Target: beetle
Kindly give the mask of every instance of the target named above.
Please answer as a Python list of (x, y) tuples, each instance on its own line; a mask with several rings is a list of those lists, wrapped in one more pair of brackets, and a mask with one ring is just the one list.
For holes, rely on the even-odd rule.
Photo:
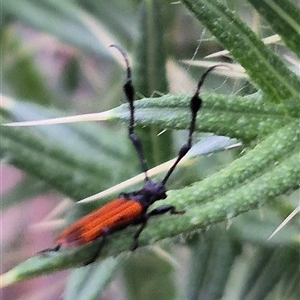
[(81, 246), (100, 239), (100, 242), (97, 250), (85, 264), (86, 265), (94, 262), (98, 257), (107, 236), (130, 225), (141, 225), (134, 235), (131, 250), (135, 250), (138, 246), (138, 240), (140, 235), (146, 226), (150, 217), (167, 213), (174, 214), (183, 214), (185, 210), (178, 210), (172, 205), (162, 205), (148, 212), (149, 207), (155, 202), (159, 200), (163, 200), (167, 198), (166, 189), (166, 183), (178, 164), (191, 148), (192, 144), (192, 137), (195, 130), (196, 118), (199, 111), (202, 105), (202, 100), (199, 95), (201, 87), (206, 77), (212, 70), (221, 65), (215, 65), (209, 68), (204, 72), (199, 81), (195, 92), (190, 101), (191, 118), (187, 142), (182, 146), (174, 163), (168, 171), (162, 181), (158, 182), (154, 181), (148, 177), (147, 173), (148, 169), (146, 160), (143, 153), (142, 145), (138, 136), (134, 131), (135, 123), (134, 88), (132, 81), (131, 69), (128, 58), (124, 50), (119, 45), (110, 45), (119, 51), (125, 60), (126, 66), (126, 80), (123, 89), (126, 98), (129, 104), (130, 118), (128, 129), (128, 135), (136, 151), (140, 161), (141, 167), (145, 177), (143, 187), (139, 190), (128, 193), (122, 193), (115, 199), (80, 219), (65, 229), (55, 240), (56, 245), (54, 248), (46, 249), (40, 252), (57, 251), (62, 247), (68, 248)]

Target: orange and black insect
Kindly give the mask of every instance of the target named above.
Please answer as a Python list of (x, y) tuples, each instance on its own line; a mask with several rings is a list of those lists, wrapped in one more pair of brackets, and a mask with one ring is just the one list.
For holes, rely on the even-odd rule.
[(182, 214), (185, 212), (177, 209), (171, 205), (162, 205), (148, 212), (149, 207), (155, 202), (167, 198), (165, 185), (179, 162), (185, 156), (192, 146), (192, 136), (194, 132), (197, 114), (203, 102), (199, 96), (200, 89), (206, 77), (217, 65), (208, 68), (199, 81), (196, 91), (190, 101), (191, 119), (187, 143), (183, 145), (179, 151), (177, 159), (165, 176), (161, 182), (156, 182), (150, 179), (147, 174), (148, 169), (139, 138), (134, 131), (134, 125), (135, 121), (134, 116), (135, 109), (134, 104), (134, 88), (132, 83), (131, 70), (127, 56), (123, 49), (116, 45), (112, 45), (121, 53), (125, 60), (127, 76), (123, 89), (129, 105), (130, 115), (130, 120), (128, 129), (129, 133), (129, 137), (139, 157), (142, 170), (145, 175), (145, 182), (142, 189), (128, 193), (121, 193), (118, 198), (82, 218), (64, 230), (56, 239), (56, 247), (42, 251), (42, 252), (57, 251), (62, 247), (76, 247), (100, 239), (99, 246), (91, 258), (86, 264), (90, 264), (96, 260), (106, 237), (114, 232), (122, 229), (130, 225), (141, 225), (133, 237), (132, 251), (138, 247), (138, 238), (146, 226), (150, 217), (170, 212), (172, 214)]

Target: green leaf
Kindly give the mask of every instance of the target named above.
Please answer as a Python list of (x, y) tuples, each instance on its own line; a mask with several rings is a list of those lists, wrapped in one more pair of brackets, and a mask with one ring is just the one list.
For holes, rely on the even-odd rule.
[[(168, 192), (167, 203), (186, 210), (186, 214), (179, 216), (167, 216), (153, 219), (140, 238), (140, 246), (149, 245), (160, 239), (176, 236), (181, 233), (205, 227), (211, 224), (230, 219), (236, 215), (255, 208), (272, 200), (277, 196), (297, 188), (300, 180), (300, 167), (298, 163), (300, 158), (300, 140), (299, 127), (297, 122), (292, 122), (268, 137), (256, 147), (221, 171), (190, 187)], [(98, 245), (90, 244), (83, 247), (67, 251), (61, 251), (56, 254), (46, 254), (30, 258), (4, 275), (3, 284), (10, 284), (14, 282), (61, 270), (73, 266), (79, 266), (89, 259), (91, 251), (95, 251)], [(108, 239), (101, 251), (102, 258), (128, 250), (135, 230), (132, 228), (115, 234), (113, 238)], [(290, 153), (288, 157), (284, 158), (286, 151)], [(250, 164), (248, 169), (246, 163)]]
[[(120, 141), (114, 131), (115, 139), (110, 139), (109, 129), (104, 130), (98, 126), (90, 124), (84, 124), (87, 126), (80, 126), (74, 124), (70, 126), (65, 125), (45, 126), (38, 128), (24, 128), (2, 127), (0, 132), (1, 138), (0, 152), (2, 157), (9, 156), (9, 162), (34, 176), (45, 181), (51, 186), (72, 198), (78, 200), (96, 193), (100, 190), (110, 186), (112, 180), (116, 180), (116, 184), (125, 174), (132, 174), (128, 168), (119, 170), (119, 174), (115, 174), (114, 170), (120, 166), (120, 161), (127, 156), (127, 149), (124, 145), (122, 148), (117, 147)], [(9, 99), (9, 113), (20, 119), (28, 118), (56, 116), (58, 112), (53, 110), (44, 108), (30, 103), (23, 103)], [(121, 131), (118, 136), (124, 141), (123, 145), (129, 144), (126, 135)], [(95, 137), (100, 133), (101, 139)], [(100, 182), (98, 178), (102, 178)]]
[(137, 23), (137, 19), (135, 15), (136, 8), (128, 2), (126, 2), (115, 0), (111, 0), (108, 2), (105, 0), (93, 1), (95, 0), (78, 0), (74, 2), (76, 2), (86, 11), (99, 21), (105, 28), (115, 36), (118, 43), (124, 46), (133, 40), (137, 38), (139, 31), (139, 27)]
[(290, 1), (272, 0), (248, 0), (255, 8), (268, 22), (275, 32), (280, 35), (282, 39), (289, 48), (300, 58), (300, 48), (299, 44), (300, 36), (300, 9)]
[(121, 260), (121, 256), (116, 258), (108, 258), (100, 263), (90, 265), (84, 268), (79, 268), (73, 271), (68, 281), (68, 283), (64, 292), (64, 300), (77, 300), (84, 299), (95, 300), (99, 299), (99, 295), (101, 295), (112, 278), (116, 272), (119, 264)]
[(216, 228), (211, 230), (200, 238), (198, 236), (194, 236), (189, 243), (191, 252), (192, 250), (192, 255), (190, 259), (190, 264), (188, 272), (187, 285), (184, 299), (190, 300), (199, 299), (199, 300), (220, 299), (224, 293), (224, 291), (230, 271), (231, 273), (232, 264), (235, 258), (236, 252), (233, 241), (230, 238), (226, 231), (218, 225)]
[(231, 11), (217, 0), (181, 0), (209, 30), (223, 45), (244, 68), (254, 83), (256, 83), (271, 101), (284, 103), (288, 98), (293, 98), (299, 102), (299, 80), (297, 76), (286, 67), (281, 59), (265, 46), (261, 40)]
[(252, 261), (252, 265), (247, 275), (248, 277), (242, 291), (241, 295), (241, 299), (254, 300), (260, 300), (265, 299), (272, 289), (278, 284), (279, 280), (286, 275), (285, 270), (286, 272), (287, 261), (291, 260), (294, 261), (294, 264), (299, 265), (299, 256), (295, 250), (291, 249), (287, 249), (278, 247), (275, 249), (261, 250), (256, 253), (255, 257)]
[[(188, 237), (194, 232), (207, 231), (198, 249), (204, 254), (201, 262), (195, 254), (191, 263), (196, 280), (202, 281), (193, 290), (195, 296), (199, 291), (204, 299), (237, 296), (244, 285), (242, 292), (247, 300), (260, 298), (297, 299), (299, 275), (297, 255), (299, 240), (295, 220), (268, 242), (268, 237), (297, 203), (297, 198), (292, 204), (286, 196), (277, 198), (299, 188), (300, 177), (299, 80), (296, 75), (286, 68), (282, 59), (261, 42), (251, 30), (231, 11), (215, 0), (195, 1), (183, 1), (243, 66), (259, 88), (259, 92), (247, 97), (207, 94), (203, 94), (203, 107), (197, 119), (197, 132), (210, 132), (240, 139), (245, 147), (241, 153), (227, 152), (227, 156), (239, 155), (231, 164), (222, 160), (221, 166), (212, 160), (218, 171), (199, 182), (204, 168), (207, 174), (212, 174), (212, 167), (204, 164), (192, 166), (198, 171), (196, 176), (190, 169), (181, 169), (176, 177), (190, 177), (194, 185), (176, 190), (171, 189), (165, 202), (186, 211), (185, 215), (158, 217), (151, 219), (140, 240), (140, 246), (149, 246), (159, 240), (174, 237)], [(1, 128), (1, 158), (25, 170), (65, 194), (78, 199), (127, 178), (136, 171), (137, 160), (130, 150), (125, 129), (128, 123), (128, 104), (98, 115), (105, 121), (117, 120), (126, 122), (123, 131), (87, 124), (48, 126), (32, 128)], [(115, 13), (109, 14), (109, 5), (106, 1), (81, 2), (81, 8), (75, 7), (74, 1), (13, 1), (4, 3), (5, 17), (19, 15), (21, 21), (51, 33), (64, 41), (90, 53), (101, 55), (102, 51), (94, 48), (89, 52), (88, 47), (92, 43), (98, 48), (102, 44), (95, 42), (95, 32), (89, 25), (103, 26), (105, 35), (111, 26), (114, 37), (128, 14), (118, 9), (118, 1), (112, 1)], [(191, 95), (166, 95), (158, 98), (145, 98), (136, 102), (136, 125), (172, 130), (188, 128), (190, 120), (189, 102)], [(58, 252), (34, 256), (2, 276), (2, 286), (73, 267), (81, 267), (98, 247), (97, 242), (74, 249), (62, 249)], [(183, 35), (194, 28), (189, 24), (182, 35), (178, 36), (178, 26), (162, 29), (160, 21), (165, 25), (166, 21), (165, 15), (157, 19), (159, 12), (153, 1), (144, 1), (151, 18), (144, 18), (140, 50), (137, 66), (149, 67), (160, 61), (159, 51), (152, 51), (164, 34), (168, 33), (169, 51), (177, 43), (186, 52), (188, 36)], [(278, 8), (278, 0), (264, 0), (257, 9), (292, 50), (299, 53), (294, 37), (297, 32), (297, 9), (293, 12), (289, 1)], [(84, 298), (92, 298), (102, 291), (115, 268), (107, 268), (107, 272), (101, 273), (96, 264), (89, 268), (76, 270), (69, 285), (70, 298), (76, 297), (76, 291)], [(4, 121), (12, 117), (19, 120), (47, 118), (66, 114), (35, 106), (23, 106), (17, 100), (13, 105), (2, 107)], [(100, 260), (127, 252), (137, 229), (129, 227), (110, 236), (101, 251)], [(151, 78), (151, 70), (143, 69), (138, 79), (147, 79), (146, 83), (155, 82), (155, 70)], [(233, 223), (227, 234), (227, 230), (218, 230), (220, 237), (215, 236), (216, 231), (207, 229), (222, 221), (221, 227)], [(118, 80), (113, 76), (108, 90), (113, 94)], [(130, 16), (132, 24), (122, 32), (129, 32), (135, 26), (136, 14)], [(85, 206), (77, 204), (75, 208), (79, 215), (86, 213)], [(250, 215), (241, 213), (260, 208), (261, 216), (254, 212)], [(270, 258), (267, 262), (260, 258), (260, 253), (268, 253)], [(275, 210), (276, 216), (265, 214), (265, 208)], [(258, 249), (258, 255), (248, 259), (253, 249)], [(43, 29), (39, 16), (43, 16), (47, 28)], [(267, 4), (271, 9), (266, 12), (259, 10)], [(140, 257), (144, 250), (138, 248), (136, 256)], [(202, 270), (197, 263), (211, 266)], [(289, 30), (295, 33), (288, 42)], [(49, 23), (48, 14), (57, 24)], [(141, 93), (150, 97), (153, 91), (150, 86), (149, 94)], [(90, 11), (92, 16), (84, 17), (86, 11)], [(242, 266), (242, 273), (236, 266), (239, 262)], [(103, 279), (97, 280), (97, 274), (104, 275)], [(166, 277), (160, 280), (171, 278), (169, 269)], [(178, 18), (174, 19), (174, 24), (181, 24)], [(159, 141), (165, 137), (161, 136), (152, 140)], [(107, 15), (98, 19), (97, 13)], [(58, 28), (60, 24), (66, 25), (66, 29)], [(178, 17), (183, 12), (177, 7)], [(93, 275), (89, 286), (88, 275)], [(134, 288), (135, 282), (129, 284), (129, 288)], [(69, 28), (79, 29), (78, 34)], [(201, 48), (207, 44), (202, 39)], [(101, 11), (101, 5), (106, 5), (105, 10)], [(30, 14), (38, 12), (42, 14), (35, 16)], [(173, 287), (171, 279), (167, 287)], [(212, 88), (219, 86), (213, 81)], [(126, 43), (132, 39), (125, 36)], [(75, 33), (80, 41), (75, 41)], [(115, 95), (114, 104), (119, 99)], [(180, 43), (182, 36), (185, 43)]]
[(249, 212), (246, 214), (238, 216), (235, 220), (233, 226), (233, 234), (237, 239), (241, 239), (248, 242), (262, 247), (266, 245), (266, 240), (268, 244), (268, 248), (285, 247), (297, 247), (297, 242), (299, 231), (297, 226), (294, 222), (290, 222), (280, 231), (271, 238), (271, 234), (278, 225), (282, 223), (282, 218), (277, 211), (274, 210), (274, 207), (270, 207), (269, 209), (263, 209), (263, 218), (255, 212)]
[[(155, 93), (166, 93), (168, 89), (168, 85), (166, 71), (166, 58), (164, 36), (164, 16), (163, 12), (164, 6), (161, 1), (153, 0), (143, 1), (139, 11), (139, 20), (140, 34), (135, 47), (135, 56), (133, 70), (133, 81), (137, 94), (146, 97), (151, 97)], [(164, 133), (163, 139), (158, 138), (159, 128), (152, 126), (147, 128), (139, 129), (138, 131), (143, 147), (148, 164), (152, 167), (169, 159), (173, 149), (172, 146), (173, 145), (171, 133), (169, 132)], [(164, 147), (164, 151), (160, 150)]]
[[(260, 97), (251, 97), (251, 98), (213, 94), (202, 94), (203, 106), (198, 116), (196, 127), (197, 131), (212, 132), (216, 134), (229, 136), (233, 138), (238, 138), (248, 142), (256, 138), (261, 138), (265, 135), (273, 132), (275, 128), (280, 128), (294, 119), (287, 115), (285, 108), (282, 104), (273, 104), (269, 103)], [(176, 96), (170, 95), (165, 95), (158, 98), (152, 98), (136, 101), (136, 123), (142, 126), (152, 124), (158, 126), (162, 129), (166, 128), (177, 129), (187, 129), (190, 121), (189, 101), (193, 95), (180, 95)], [(128, 109), (127, 105), (123, 105), (108, 112), (110, 118), (128, 122)]]
[(108, 45), (105, 45), (102, 40), (98, 38), (97, 26), (101, 27), (96, 20), (79, 8), (76, 4), (71, 1), (45, 0), (12, 0), (3, 2), (3, 9), (4, 13), (11, 17), (18, 19), (27, 24), (41, 31), (47, 32), (59, 38), (61, 41), (77, 47), (89, 53), (97, 55), (99, 57), (111, 57), (111, 55), (108, 51)]
[(45, 83), (45, 79), (40, 69), (34, 60), (34, 55), (26, 47), (24, 43), (20, 41), (20, 38), (15, 29), (6, 27), (1, 30), (0, 37), (0, 46), (2, 50), (1, 59), (1, 93), (9, 94), (14, 97), (24, 99), (24, 101), (30, 101), (46, 105), (50, 104), (54, 93), (50, 89)]
[[(177, 289), (173, 276), (173, 266), (164, 257), (160, 257), (156, 254), (150, 250), (141, 252), (137, 255), (132, 255), (125, 261), (122, 274), (127, 293), (126, 292), (127, 299), (136, 300), (141, 300), (139, 299), (147, 300), (158, 299), (165, 300), (174, 299), (176, 295)], [(141, 284), (141, 279), (142, 277), (143, 284)]]

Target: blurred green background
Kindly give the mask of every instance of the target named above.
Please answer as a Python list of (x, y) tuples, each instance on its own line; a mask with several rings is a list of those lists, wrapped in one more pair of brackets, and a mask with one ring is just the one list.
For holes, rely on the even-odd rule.
[[(257, 92), (255, 98), (272, 98), (276, 102), (275, 95), (287, 102), (285, 115), (281, 118), (281, 106), (272, 107), (270, 115), (265, 116), (276, 128), (298, 118), (299, 99), (292, 98), (276, 81), (267, 82), (268, 73), (264, 66), (265, 48), (273, 52), (287, 68), (299, 75), (299, 3), (295, 1), (262, 1), (261, 7), (256, 1), (201, 1), (203, 14), (213, 12), (226, 19), (225, 7), (250, 28), (260, 40), (278, 33), (283, 38), (265, 47), (255, 49), (262, 61), (251, 62), (252, 48), (245, 43), (243, 49), (238, 48), (231, 32), (226, 37), (205, 28), (213, 25), (217, 19), (206, 20), (203, 16), (203, 24), (194, 16), (193, 1), (174, 2), (161, 0), (130, 1), (76, 0), (8, 0), (2, 2), (1, 27), (1, 115), (4, 122), (18, 120), (22, 121), (105, 111), (121, 105), (124, 101), (122, 90), (125, 75), (123, 61), (116, 51), (109, 48), (110, 44), (120, 44), (130, 56), (137, 98), (159, 97), (165, 94), (193, 94), (198, 79), (205, 69), (204, 56), (223, 50), (224, 38), (232, 45), (231, 52), (210, 60), (230, 63), (235, 71), (235, 60), (239, 61), (250, 76), (234, 76), (230, 70), (223, 76), (215, 72), (205, 83), (204, 91), (231, 96), (246, 96)], [(252, 207), (258, 209), (233, 217), (247, 208), (238, 212), (224, 211), (228, 219), (218, 224), (215, 219), (201, 227), (132, 253), (128, 252), (84, 268), (70, 270), (18, 283), (2, 290), (2, 299), (127, 299), (132, 300), (163, 299), (299, 299), (299, 217), (298, 213), (274, 238), (268, 239), (272, 233), (291, 212), (299, 210), (299, 190), (294, 183), (277, 193), (264, 206), (265, 198)], [(126, 118), (119, 118), (121, 122), (80, 123), (28, 128), (1, 128), (2, 250), (2, 274), (43, 248), (51, 246), (56, 235), (62, 227), (99, 205), (95, 203), (78, 207), (69, 198), (76, 201), (113, 186), (139, 173), (139, 164), (127, 136)], [(220, 119), (214, 121), (218, 129), (201, 130), (240, 139), (244, 145), (237, 149), (222, 151), (193, 160), (175, 173), (168, 184), (168, 189), (180, 189), (209, 176), (225, 167), (258, 144), (266, 136), (258, 132), (254, 139), (243, 133), (225, 134), (230, 131), (222, 121), (222, 110), (231, 112), (234, 106), (221, 108)], [(187, 131), (164, 130), (178, 127), (147, 121), (145, 115), (140, 116), (138, 131), (144, 146), (149, 166), (153, 167), (174, 157), (187, 136)], [(298, 139), (288, 152), (265, 167), (266, 171), (300, 150)], [(277, 80), (284, 86), (285, 81), (295, 86), (296, 78), (291, 80), (279, 70)], [(259, 175), (253, 174), (242, 182), (246, 185)], [(197, 132), (195, 142), (207, 135)], [(274, 8), (274, 18), (264, 5)], [(186, 64), (183, 60), (192, 60), (197, 66)], [(24, 272), (24, 279), (37, 276)], [(207, 111), (214, 112), (216, 106), (212, 105)], [(279, 119), (273, 122), (271, 112)], [(232, 190), (243, 185), (237, 180), (237, 184)], [(296, 168), (294, 178), (300, 178)], [(248, 51), (250, 66), (246, 65)], [(224, 36), (228, 31), (224, 25)], [(294, 136), (299, 139), (299, 131)], [(240, 106), (238, 113), (243, 114)]]

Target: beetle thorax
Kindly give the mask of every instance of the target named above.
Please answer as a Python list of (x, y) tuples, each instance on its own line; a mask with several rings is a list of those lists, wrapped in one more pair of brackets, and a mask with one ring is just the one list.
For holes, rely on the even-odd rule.
[(151, 180), (147, 180), (145, 184), (143, 189), (145, 201), (149, 203), (149, 205), (153, 203), (158, 200), (164, 199), (167, 197), (166, 192), (165, 186), (160, 182), (155, 182)]

